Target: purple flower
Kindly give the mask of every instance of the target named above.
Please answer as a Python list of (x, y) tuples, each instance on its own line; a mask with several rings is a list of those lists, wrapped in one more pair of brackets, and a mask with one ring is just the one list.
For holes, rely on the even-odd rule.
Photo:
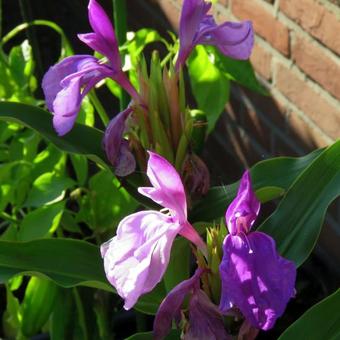
[(60, 136), (64, 135), (72, 129), (80, 109), (81, 103), (86, 94), (101, 80), (108, 77), (111, 78), (121, 85), (133, 98), (138, 98), (138, 94), (122, 70), (117, 41), (114, 30), (109, 19), (100, 5), (94, 0), (90, 0), (88, 8), (89, 12), (89, 21), (94, 32), (86, 34), (79, 34), (78, 37), (89, 46), (93, 49), (104, 55), (108, 60), (107, 64), (90, 55), (77, 55), (66, 58), (50, 68), (43, 78), (42, 85), (48, 109), (54, 113), (53, 122), (54, 128)]
[(170, 291), (161, 304), (157, 312), (154, 322), (154, 339), (157, 340), (163, 339), (169, 332), (173, 318), (178, 326), (181, 320), (181, 307), (186, 296), (190, 293), (189, 310), (189, 326), (184, 336), (184, 340), (207, 340), (223, 340), (229, 338), (225, 330), (222, 317), (217, 307), (210, 300), (203, 290), (200, 289), (200, 276), (204, 273), (202, 269), (198, 268), (193, 276), (189, 279), (182, 282)]
[(214, 45), (225, 55), (237, 59), (248, 59), (252, 50), (254, 39), (252, 25), (250, 21), (244, 21), (240, 23), (226, 22), (218, 26), (213, 17), (207, 14), (211, 7), (211, 3), (204, 0), (184, 0), (181, 14), (179, 31), (180, 47), (178, 57), (176, 64), (177, 71), (185, 62), (193, 48), (198, 44), (207, 45)]
[(276, 319), (282, 315), (290, 298), (293, 297), (296, 274), (296, 269), (294, 264), (277, 253), (274, 240), (269, 236), (261, 232), (249, 232), (259, 213), (260, 205), (252, 189), (249, 171), (246, 171), (242, 177), (237, 196), (227, 209), (226, 220), (230, 234), (225, 239), (223, 245), (223, 258), (219, 268), (222, 282), (222, 292), (220, 304), (220, 310), (225, 313), (234, 306), (240, 309), (245, 318), (255, 327), (267, 330), (273, 327)]
[(117, 116), (112, 119), (106, 129), (103, 141), (104, 147), (107, 157), (112, 165), (115, 167), (115, 174), (122, 177), (131, 174), (135, 170), (136, 164), (135, 158), (129, 149), (128, 145), (128, 141), (123, 138), (124, 133), (126, 128), (126, 121), (133, 110), (130, 106), (128, 108), (118, 114)]
[(101, 253), (104, 260), (104, 267), (108, 281), (116, 288), (118, 293), (125, 301), (124, 309), (131, 309), (141, 295), (151, 291), (163, 277), (169, 261), (171, 246), (177, 234), (184, 236), (205, 251), (205, 245), (196, 231), (187, 220), (187, 209), (185, 193), (181, 179), (171, 164), (159, 155), (149, 152), (150, 157), (148, 162), (147, 175), (153, 187), (138, 188), (140, 193), (150, 198), (157, 203), (168, 209), (168, 213), (163, 213), (156, 211), (141, 211), (125, 217), (119, 224), (117, 230), (117, 235), (101, 246)]

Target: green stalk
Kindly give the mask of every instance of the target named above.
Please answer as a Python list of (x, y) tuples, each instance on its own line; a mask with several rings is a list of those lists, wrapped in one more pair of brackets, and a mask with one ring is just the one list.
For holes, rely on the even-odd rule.
[(81, 329), (83, 333), (83, 338), (84, 340), (88, 340), (88, 335), (86, 323), (85, 314), (82, 300), (81, 299), (80, 295), (77, 289), (77, 287), (74, 287), (73, 290), (73, 296), (75, 300), (76, 307), (77, 313), (78, 311), (79, 324)]
[(2, 2), (2, 0), (0, 0), (0, 39), (2, 36), (2, 27), (3, 19), (2, 21), (3, 17)]
[[(126, 42), (127, 26), (127, 17), (126, 0), (113, 0), (114, 16), (115, 30), (119, 46), (121, 46)], [(122, 88), (120, 100), (120, 111), (124, 110), (128, 105), (130, 101), (129, 96)], [(124, 53), (125, 52), (121, 51), (121, 59), (124, 60)]]
[[(34, 58), (36, 62), (37, 68), (37, 75), (40, 80), (41, 78), (43, 73), (43, 69), (41, 60), (41, 56), (37, 39), (35, 29), (34, 27), (29, 27), (27, 31), (27, 37), (32, 47)], [(28, 0), (19, 0), (19, 3), (21, 15), (24, 22), (28, 23), (28, 22), (32, 21), (32, 14), (31, 9), (27, 1)]]
[(88, 93), (88, 97), (98, 113), (105, 127), (107, 126), (110, 120), (105, 110), (97, 96), (94, 89)]

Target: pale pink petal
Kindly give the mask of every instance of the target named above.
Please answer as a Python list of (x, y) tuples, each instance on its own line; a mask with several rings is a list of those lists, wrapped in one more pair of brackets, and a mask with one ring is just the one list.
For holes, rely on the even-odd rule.
[(173, 241), (180, 229), (180, 225), (172, 222), (170, 217), (156, 211), (143, 211), (128, 216), (121, 221), (117, 230), (117, 235), (111, 240), (109, 244), (104, 244), (102, 251), (104, 255), (104, 266), (107, 277), (109, 281), (116, 289), (118, 293), (125, 301), (124, 309), (128, 309), (132, 308), (142, 294), (149, 292), (159, 283), (163, 276), (167, 267), (170, 257), (170, 252)]

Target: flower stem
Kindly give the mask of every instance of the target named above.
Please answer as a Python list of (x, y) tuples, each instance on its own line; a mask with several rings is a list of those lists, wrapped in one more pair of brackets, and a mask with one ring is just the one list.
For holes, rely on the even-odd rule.
[(105, 110), (97, 96), (94, 89), (90, 91), (88, 95), (91, 102), (94, 106), (100, 117), (105, 127), (108, 125), (110, 119), (109, 118)]
[[(126, 5), (126, 0), (113, 0), (114, 16), (115, 29), (118, 41), (119, 46), (121, 46), (126, 42), (127, 24), (127, 17), (126, 12), (127, 14)], [(128, 95), (123, 89), (121, 94), (120, 101), (120, 109), (121, 111), (125, 109), (128, 105), (130, 100)], [(124, 59), (124, 52), (121, 52), (121, 57), (123, 61)]]

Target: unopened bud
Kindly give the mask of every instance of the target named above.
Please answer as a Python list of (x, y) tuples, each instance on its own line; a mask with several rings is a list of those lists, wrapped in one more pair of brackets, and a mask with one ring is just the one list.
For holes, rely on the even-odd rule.
[(198, 198), (207, 193), (210, 187), (210, 176), (209, 171), (206, 165), (197, 155), (193, 154), (189, 154), (186, 158), (183, 167), (183, 173), (184, 183), (187, 190), (193, 198)]

